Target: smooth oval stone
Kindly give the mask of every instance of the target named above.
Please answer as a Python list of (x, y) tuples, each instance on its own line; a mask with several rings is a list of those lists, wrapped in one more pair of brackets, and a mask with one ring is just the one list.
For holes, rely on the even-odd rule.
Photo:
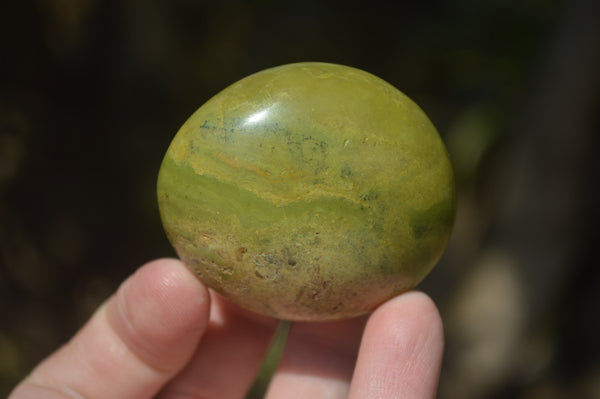
[(298, 63), (268, 69), (240, 80), (213, 97), (195, 112), (180, 129), (166, 153), (158, 178), (158, 201), (165, 230), (179, 257), (207, 285), (241, 307), (281, 319), (313, 321), (346, 318), (369, 312), (388, 299), (412, 288), (422, 280), (442, 255), (450, 235), (455, 213), (455, 195), (452, 171), (445, 147), (433, 125), (421, 109), (406, 96), (388, 83), (364, 71), (340, 65), (321, 63)]

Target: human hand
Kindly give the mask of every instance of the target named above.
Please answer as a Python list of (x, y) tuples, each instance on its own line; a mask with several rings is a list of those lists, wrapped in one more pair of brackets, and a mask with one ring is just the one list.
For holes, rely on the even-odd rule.
[[(12, 392), (8, 399), (141, 398), (243, 398), (256, 376), (278, 321), (243, 310), (227, 302), (201, 284), (178, 260), (164, 259), (146, 264), (123, 283), (115, 295), (108, 299), (70, 341), (42, 362)], [(336, 322), (292, 324), (283, 358), (270, 384), (266, 398), (434, 398), (437, 387), (443, 350), (443, 335), (441, 318), (431, 299), (421, 292), (408, 292), (385, 303), (368, 316)]]

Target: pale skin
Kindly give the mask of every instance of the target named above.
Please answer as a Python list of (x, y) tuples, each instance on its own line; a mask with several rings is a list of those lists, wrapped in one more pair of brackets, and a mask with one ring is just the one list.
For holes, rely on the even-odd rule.
[[(51, 399), (109, 398), (212, 399), (243, 398), (254, 380), (279, 321), (249, 312), (230, 304), (205, 287), (177, 260), (161, 259), (146, 264), (124, 282), (115, 294), (106, 301), (71, 340), (39, 364), (12, 392), (8, 399), (46, 398)], [(400, 398), (435, 398), (443, 353), (443, 331), (441, 317), (432, 300), (422, 292), (412, 291), (389, 300), (367, 316), (337, 322), (317, 323), (293, 323), (284, 355), (266, 394), (266, 399), (321, 398), (381, 399)]]

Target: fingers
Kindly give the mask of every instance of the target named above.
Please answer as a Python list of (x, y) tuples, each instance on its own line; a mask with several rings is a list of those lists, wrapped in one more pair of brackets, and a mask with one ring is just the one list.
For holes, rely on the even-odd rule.
[(290, 329), (285, 351), (280, 364), (273, 377), (266, 397), (270, 399), (281, 398), (346, 398), (357, 354), (366, 317), (361, 317), (344, 321), (323, 323), (293, 323)]
[(163, 384), (179, 371), (189, 359), (207, 326), (210, 300), (207, 290), (180, 262), (173, 260), (159, 260), (146, 265), (125, 281), (114, 296), (94, 314), (92, 318), (72, 340), (38, 366), (32, 373), (12, 394), (11, 399), (21, 399), (37, 397), (68, 398), (78, 397), (93, 398), (148, 398), (153, 396)]
[(350, 399), (435, 398), (440, 371), (444, 344), (442, 322), (438, 311), (431, 299), (421, 292), (411, 292), (399, 296), (381, 306), (370, 317), (365, 330), (349, 395)]
[(162, 399), (172, 398), (183, 399), (190, 398), (224, 399), (244, 397), (257, 375), (270, 342), (278, 324), (277, 320), (257, 315), (234, 306), (216, 294), (211, 292), (213, 296), (210, 324), (200, 344), (188, 365), (163, 389), (158, 397)]
[[(131, 276), (70, 342), (38, 366), (27, 379), (12, 392), (10, 399), (46, 398), (151, 398), (159, 392), (159, 398), (242, 398), (256, 376), (271, 338), (277, 326), (277, 321), (235, 307), (205, 288), (180, 262), (173, 260), (159, 260), (146, 265)], [(297, 323), (292, 325), (283, 359), (273, 378), (267, 398), (306, 398), (355, 398), (434, 398), (437, 387), (443, 349), (443, 335), (441, 318), (434, 304), (424, 293), (412, 292), (395, 298), (378, 308), (369, 318), (365, 328), (366, 317), (331, 323)]]
[(365, 318), (361, 318), (332, 323), (293, 324), (283, 359), (273, 378), (267, 398), (363, 398), (375, 399), (406, 398), (435, 398), (441, 365), (444, 344), (442, 322), (437, 308), (429, 297), (419, 292), (409, 292), (393, 299), (379, 307), (369, 318), (362, 336)]

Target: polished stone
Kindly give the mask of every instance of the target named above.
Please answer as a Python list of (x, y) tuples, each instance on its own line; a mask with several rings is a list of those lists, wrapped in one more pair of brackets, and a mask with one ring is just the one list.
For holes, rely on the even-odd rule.
[(445, 147), (436, 130), (424, 112), (406, 96), (388, 83), (364, 71), (340, 65), (321, 63), (298, 63), (268, 69), (241, 80), (214, 96), (190, 117), (174, 138), (163, 161), (158, 180), (158, 199), (162, 220), (169, 239), (181, 259), (208, 285), (238, 305), (260, 313), (291, 320), (326, 320), (350, 317), (369, 312), (384, 301), (417, 285), (435, 265), (444, 250), (450, 235), (455, 213), (455, 195), (452, 171)]

